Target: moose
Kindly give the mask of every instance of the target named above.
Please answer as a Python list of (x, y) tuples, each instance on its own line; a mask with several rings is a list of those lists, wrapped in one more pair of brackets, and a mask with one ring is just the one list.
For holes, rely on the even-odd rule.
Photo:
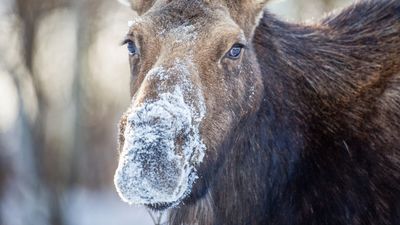
[(119, 129), (119, 163), (113, 181), (122, 200), (132, 204), (141, 204), (153, 210), (169, 210), (168, 223), (172, 225), (254, 225), (258, 224), (293, 225), (400, 225), (400, 0), (369, 0), (359, 1), (335, 14), (330, 14), (314, 25), (289, 23), (280, 20), (265, 9), (266, 0), (131, 0), (129, 4), (136, 13), (123, 43), (127, 45), (131, 72), (131, 104), (120, 120)]

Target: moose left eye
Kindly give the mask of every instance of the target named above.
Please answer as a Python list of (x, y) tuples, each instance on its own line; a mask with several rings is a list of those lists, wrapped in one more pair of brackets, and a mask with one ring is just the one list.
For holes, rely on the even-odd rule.
[(239, 58), (243, 48), (243, 45), (238, 44), (234, 44), (236, 45), (233, 45), (231, 49), (228, 52), (226, 56), (231, 59), (237, 59)]
[(133, 41), (130, 41), (130, 40), (126, 42), (128, 51), (129, 51), (129, 55), (135, 55), (137, 54), (137, 50), (136, 46)]

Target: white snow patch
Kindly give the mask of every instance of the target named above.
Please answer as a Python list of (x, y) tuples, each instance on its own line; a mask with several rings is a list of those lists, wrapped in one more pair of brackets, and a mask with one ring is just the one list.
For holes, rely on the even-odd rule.
[(128, 21), (128, 27), (131, 28), (135, 26), (141, 22), (142, 22), (142, 18), (138, 17), (132, 20)]
[(124, 135), (125, 141), (121, 154), (119, 164), (114, 179), (115, 185), (121, 198), (128, 203), (143, 204), (171, 203), (175, 205), (190, 192), (192, 185), (197, 177), (194, 165), (201, 163), (205, 154), (206, 148), (199, 134), (199, 126), (206, 113), (206, 109), (203, 95), (200, 89), (195, 87), (190, 79), (191, 71), (196, 70), (190, 58), (185, 60), (177, 59), (172, 67), (167, 70), (162, 67), (154, 67), (147, 75), (147, 79), (157, 77), (161, 80), (175, 76), (178, 81), (172, 88), (167, 89), (160, 83), (158, 89), (159, 93), (159, 99), (152, 101), (148, 101), (130, 110)]
[(252, 86), (251, 85), (250, 89), (249, 93), (250, 91), (249, 99), (252, 100), (255, 95), (255, 88), (256, 87)]
[(153, 68), (148, 72), (148, 76), (147, 74), (146, 79), (150, 80), (156, 78), (157, 78), (161, 81), (164, 81), (168, 79), (169, 78), (169, 74), (167, 72), (163, 67), (159, 66)]

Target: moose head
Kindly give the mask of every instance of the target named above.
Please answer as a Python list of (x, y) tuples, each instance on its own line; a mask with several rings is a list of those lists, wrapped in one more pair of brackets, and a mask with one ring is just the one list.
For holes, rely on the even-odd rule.
[(263, 85), (256, 57), (252, 47), (252, 35), (267, 0), (132, 0), (128, 3), (136, 13), (136, 17), (129, 24), (129, 29), (124, 42), (128, 47), (131, 75), (131, 105), (121, 118), (119, 144), (120, 157), (114, 180), (118, 193), (125, 202), (136, 204), (144, 204), (155, 209), (162, 209), (177, 205), (185, 201), (194, 201), (207, 191), (213, 178), (205, 171), (217, 171), (219, 157), (227, 150), (226, 143), (231, 131), (238, 128), (241, 121), (245, 120), (251, 114), (258, 110), (263, 94)]

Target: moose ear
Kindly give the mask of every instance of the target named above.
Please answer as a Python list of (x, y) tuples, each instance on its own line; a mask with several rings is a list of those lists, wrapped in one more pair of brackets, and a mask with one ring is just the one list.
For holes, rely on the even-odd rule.
[(117, 0), (121, 3), (130, 7), (140, 15), (141, 15), (151, 8), (155, 2), (155, 0)]
[(241, 15), (250, 15), (258, 17), (258, 15), (262, 12), (269, 0), (225, 0), (228, 6), (231, 10), (235, 11), (236, 14)]
[(244, 29), (246, 34), (251, 35), (259, 21), (261, 15), (265, 7), (269, 0), (224, 0), (228, 7), (234, 20)]
[(269, 2), (269, 0), (245, 0), (250, 3), (247, 4), (251, 4), (253, 5), (253, 9), (256, 10), (256, 13), (260, 13), (264, 8), (265, 7), (267, 2)]

